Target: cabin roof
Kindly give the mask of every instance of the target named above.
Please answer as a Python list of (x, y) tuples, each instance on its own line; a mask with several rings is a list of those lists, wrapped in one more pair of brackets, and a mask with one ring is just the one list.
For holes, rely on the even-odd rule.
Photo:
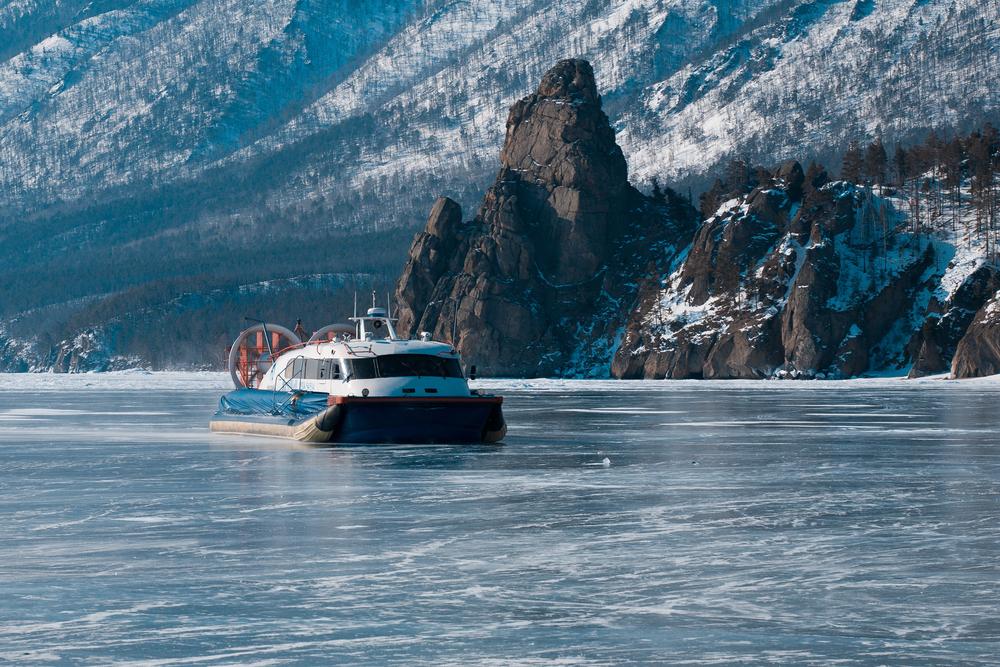
[(288, 350), (279, 356), (284, 356), (312, 358), (362, 358), (394, 354), (418, 354), (439, 355), (449, 357), (458, 357), (457, 351), (449, 344), (435, 341), (378, 339), (372, 340), (335, 341), (309, 344)]

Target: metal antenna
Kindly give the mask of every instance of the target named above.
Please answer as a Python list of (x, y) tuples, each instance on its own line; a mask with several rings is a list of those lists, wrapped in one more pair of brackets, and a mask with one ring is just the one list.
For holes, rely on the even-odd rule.
[(386, 292), (387, 300), (387, 307), (388, 315), (387, 315), (390, 319), (392, 316), (392, 305), (391, 296), (389, 291)]
[(374, 288), (372, 291), (372, 308), (376, 308), (376, 291)]
[(355, 290), (354, 293), (354, 317), (357, 317), (357, 290)]

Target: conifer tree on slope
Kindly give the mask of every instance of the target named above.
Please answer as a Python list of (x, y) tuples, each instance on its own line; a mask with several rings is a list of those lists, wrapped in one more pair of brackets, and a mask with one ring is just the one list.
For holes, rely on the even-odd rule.
[(864, 174), (871, 184), (872, 183), (881, 185), (885, 180), (887, 157), (885, 149), (880, 138), (876, 138), (867, 148), (864, 161)]
[(852, 140), (843, 158), (840, 175), (843, 180), (853, 183), (859, 183), (862, 174), (863, 161), (861, 148), (857, 140)]

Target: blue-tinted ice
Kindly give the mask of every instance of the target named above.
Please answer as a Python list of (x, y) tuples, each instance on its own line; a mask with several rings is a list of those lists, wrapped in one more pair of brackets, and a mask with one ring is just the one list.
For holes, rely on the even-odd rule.
[(504, 393), (510, 433), (504, 446), (314, 449), (282, 441), (210, 435), (205, 428), (221, 387), (202, 381), (143, 391), (120, 391), (113, 380), (18, 389), (17, 380), (6, 376), (0, 406), (0, 662), (81, 664), (510, 664), (997, 664), (1000, 644), (1000, 384), (884, 381), (845, 383), (512, 383)]

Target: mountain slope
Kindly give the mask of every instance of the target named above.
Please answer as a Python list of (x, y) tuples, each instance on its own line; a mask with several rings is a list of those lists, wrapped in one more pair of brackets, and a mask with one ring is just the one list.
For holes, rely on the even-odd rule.
[[(995, 3), (936, 0), (836, 0), (704, 3), (644, 0), (562, 3), (558, 8), (532, 0), (496, 2), (364, 3), (276, 0), (265, 3), (160, 0), (124, 1), (86, 4), (60, 27), (0, 65), (0, 119), (3, 129), (1, 185), (12, 202), (32, 208), (45, 201), (74, 199), (110, 186), (189, 177), (223, 161), (241, 161), (368, 116), (390, 137), (361, 137), (348, 185), (432, 168), (442, 154), (460, 164), (483, 163), (495, 150), (505, 109), (561, 55), (579, 55), (593, 61), (621, 133), (622, 148), (640, 179), (659, 173), (670, 178), (708, 170), (719, 157), (746, 153), (776, 161), (804, 143), (819, 150), (839, 147), (852, 134), (903, 135), (931, 124), (956, 125), (997, 109), (997, 92), (985, 76), (999, 64), (1000, 18)], [(31, 9), (16, 25), (0, 20), (0, 29), (41, 36), (54, 21), (39, 3), (33, 33)], [(333, 185), (321, 165), (296, 166), (317, 171), (320, 182), (297, 189), (295, 196), (315, 197)]]

